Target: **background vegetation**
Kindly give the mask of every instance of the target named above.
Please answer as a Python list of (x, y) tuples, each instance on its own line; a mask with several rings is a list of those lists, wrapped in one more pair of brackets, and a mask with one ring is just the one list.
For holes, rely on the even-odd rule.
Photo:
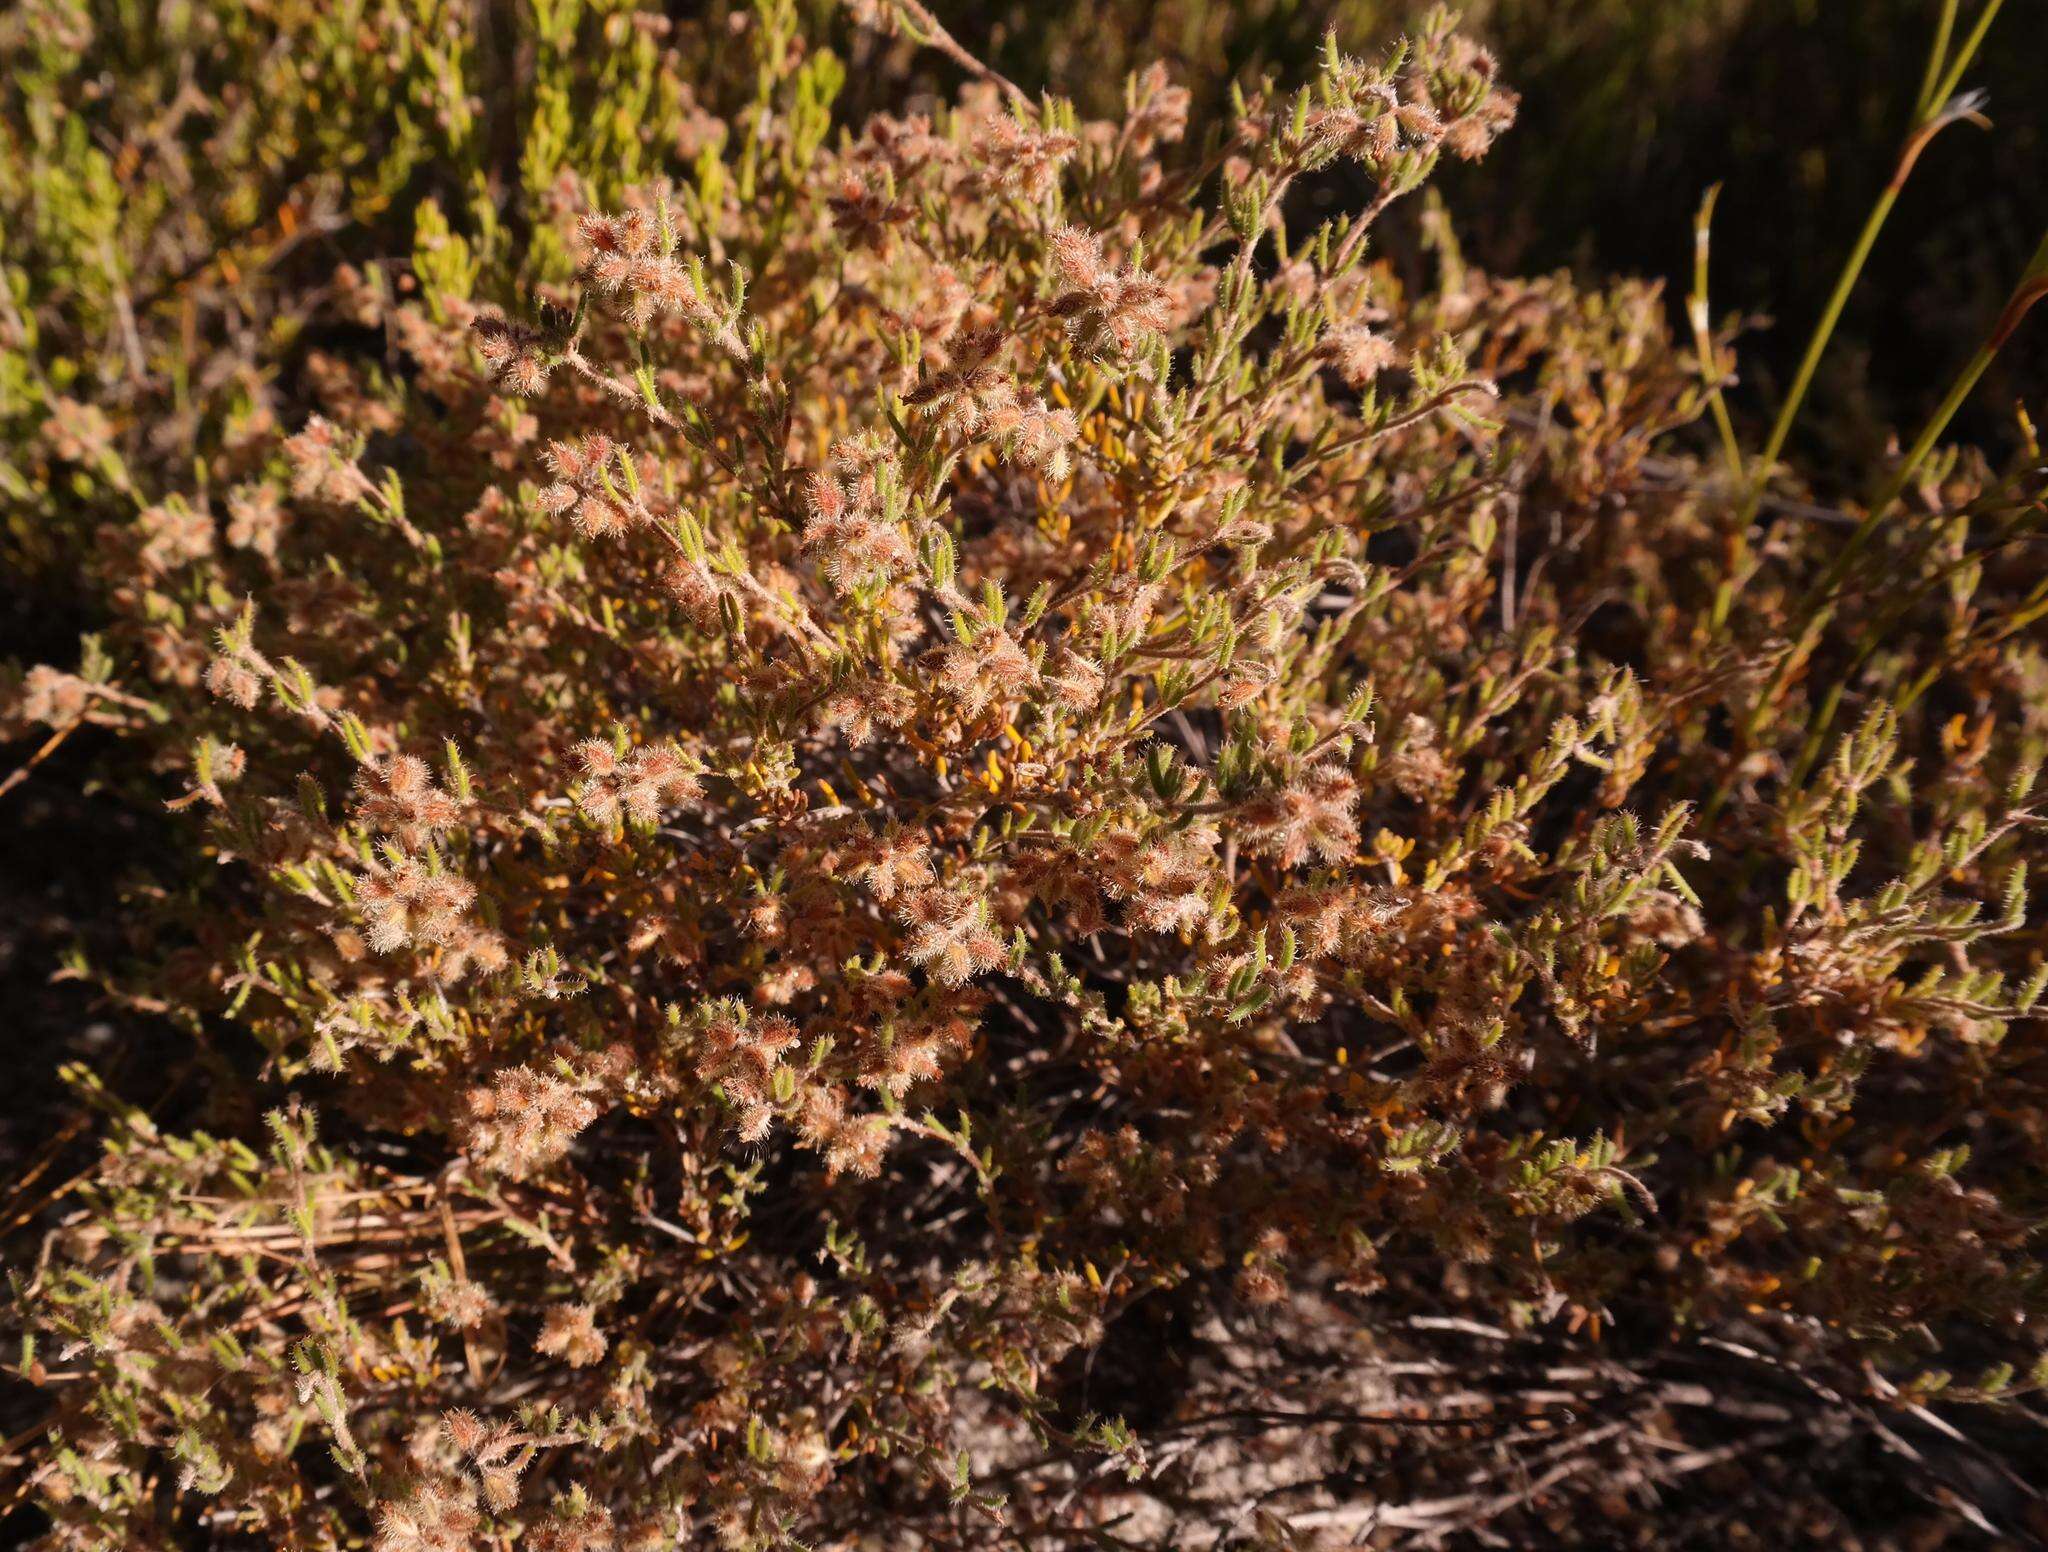
[[(1482, 164), (1449, 169), (1441, 186), (1471, 257), (1500, 273), (1532, 273), (1568, 265), (1581, 274), (1661, 276), (1680, 295), (1690, 279), (1692, 217), (1705, 190), (1719, 184), (1717, 296), (1755, 321), (1742, 361), (1755, 408), (1782, 390), (1854, 233), (1891, 168), (1940, 8), (1919, 0), (1474, 0), (1460, 15), (1508, 62), (1524, 103), (1518, 131)], [(1955, 340), (1996, 304), (2039, 235), (2031, 194), (2048, 168), (2048, 133), (2033, 84), (2044, 54), (2020, 17), (1993, 35), (1971, 76), (1995, 131), (1939, 144), (1870, 265), (1870, 282), (1851, 303), (1820, 411), (1801, 435), (1818, 468), (1862, 466), (1883, 428), (1906, 418), (1928, 379), (1952, 365)], [(1229, 81), (1270, 69), (1285, 73), (1312, 58), (1326, 28), (1352, 48), (1385, 40), (1415, 13), (1399, 0), (1106, 1), (1092, 6), (938, 6), (960, 38), (988, 50), (1019, 81), (1059, 81), (1092, 111), (1115, 104), (1126, 72), (1161, 58), (1208, 103), (1219, 103)], [(2005, 436), (2012, 402), (2041, 388), (2038, 357), (2021, 354), (2000, 364), (1966, 423), (1976, 436)]]

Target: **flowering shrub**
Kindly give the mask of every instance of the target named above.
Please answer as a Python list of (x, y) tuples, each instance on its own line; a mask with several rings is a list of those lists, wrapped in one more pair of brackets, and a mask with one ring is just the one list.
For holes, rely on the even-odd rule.
[[(1505, 280), (1466, 268), (1441, 214), (1427, 255), (1378, 253), (1374, 221), (1450, 157), (1480, 158), (1516, 111), (1493, 59), (1433, 14), (1384, 57), (1326, 56), (1306, 85), (1244, 92), (1226, 122), (1197, 127), (1163, 72), (1134, 77), (1119, 121), (1023, 95), (905, 2), (867, 19), (936, 46), (972, 77), (957, 99), (851, 125), (832, 118), (845, 67), (780, 0), (765, 0), (700, 64), (659, 19), (599, 7), (604, 64), (580, 57), (576, 18), (541, 4), (519, 187), (419, 205), (411, 261), (349, 261), (304, 309), (355, 347), (305, 345), (298, 413), (194, 407), (146, 473), (91, 401), (48, 385), (14, 500), (95, 527), (85, 565), (107, 622), (74, 663), (23, 668), (7, 705), (32, 759), (78, 728), (110, 729), (104, 779), (173, 810), (171, 858), (134, 900), (126, 952), (73, 966), (130, 1017), (169, 1019), (197, 1051), (209, 1101), (174, 1129), (80, 1066), (102, 1144), (15, 1281), (16, 1373), (39, 1399), (21, 1475), (51, 1546), (603, 1547), (1327, 1543), (1497, 1519), (1611, 1458), (1553, 1408), (1560, 1387), (1668, 1442), (1667, 1413), (1748, 1363), (1852, 1407), (2025, 1409), (2042, 1381), (2043, 927), (2028, 905), (2048, 716), (2037, 447), (2005, 471), (1925, 436), (1845, 515), (1770, 494), (1768, 469), (1697, 455), (1730, 369), (1702, 297), (1682, 345), (1654, 288)], [(1546, 1486), (1403, 1501), (1373, 1474), (1411, 1423), (1494, 1428), (1526, 1421)], [(470, 23), (418, 6), (418, 28), (349, 67), (467, 155), (484, 132), (455, 82)], [(1608, 1338), (1620, 1358), (1486, 1397), (1440, 1361), (1392, 1362), (1432, 1330), (1490, 1343)], [(1379, 190), (1367, 207), (1322, 217), (1315, 196), (1341, 162)], [(1712, 1463), (1667, 1450), (1623, 1480), (1636, 1493)], [(1713, 1350), (1725, 1376), (1671, 1389), (1666, 1369)], [(2029, 273), (1989, 351), (2041, 288)]]

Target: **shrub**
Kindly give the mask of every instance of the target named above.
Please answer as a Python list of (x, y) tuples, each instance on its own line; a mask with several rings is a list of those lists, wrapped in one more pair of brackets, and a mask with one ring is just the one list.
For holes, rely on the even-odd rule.
[[(407, 125), (331, 217), (347, 243), (414, 199), (411, 259), (344, 262), (318, 291), (266, 297), (158, 429), (136, 299), (63, 228), (9, 282), (48, 339), (115, 340), (115, 386), (21, 338), (11, 353), (16, 544), (81, 560), (105, 623), (70, 665), (26, 668), (8, 713), (35, 760), (80, 728), (109, 730), (98, 779), (174, 815), (112, 951), (73, 963), (127, 1019), (169, 1021), (207, 1090), (172, 1126), (80, 1065), (69, 1074), (102, 1144), (14, 1283), (20, 1375), (41, 1398), (23, 1477), (55, 1546), (639, 1547), (1324, 1542), (1382, 1529), (1437, 1535), (1529, 1507), (1533, 1489), (1402, 1500), (1372, 1475), (1409, 1424), (1528, 1425), (1547, 1484), (1596, 1471), (1619, 1426), (1547, 1445), (1560, 1391), (1635, 1428), (1768, 1367), (1839, 1406), (2024, 1410), (2042, 1364), (2043, 928), (2028, 906), (2045, 742), (2037, 447), (2006, 468), (1937, 444), (1957, 396), (1847, 514), (1768, 495), (1769, 470), (1694, 434), (1729, 372), (1709, 314), (1679, 343), (1657, 289), (1480, 274), (1438, 220), (1420, 288), (1374, 250), (1374, 220), (1449, 157), (1480, 157), (1515, 113), (1492, 59), (1434, 14), (1385, 57), (1325, 56), (1305, 87), (1252, 92), (1205, 126), (1162, 72), (1133, 78), (1122, 118), (1094, 123), (981, 67), (913, 3), (873, 9), (972, 76), (958, 100), (837, 124), (845, 66), (782, 0), (767, 0), (710, 42), (624, 10), (535, 7), (513, 45), (432, 6), (205, 22), (204, 78), (245, 105), (282, 38), (315, 38), (303, 133), (377, 148), (351, 112)], [(1519, 1382), (1500, 1352), (1612, 1334), (1616, 1359)], [(106, 160), (45, 116), (16, 193)], [(1483, 1385), (1400, 1355), (1434, 1330), (1496, 1344)], [(480, 112), (464, 93), (470, 60), (528, 54), (516, 112)], [(1366, 208), (1319, 221), (1312, 198), (1348, 162), (1378, 190)], [(1636, 1492), (1707, 1464), (1651, 1451)], [(445, 155), (477, 182), (418, 198)], [(1973, 371), (2040, 291), (2036, 266)], [(266, 385), (292, 338), (292, 402)]]

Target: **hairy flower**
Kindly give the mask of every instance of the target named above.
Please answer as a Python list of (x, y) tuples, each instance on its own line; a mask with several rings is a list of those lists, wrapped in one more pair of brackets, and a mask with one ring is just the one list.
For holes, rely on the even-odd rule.
[(868, 841), (856, 849), (853, 873), (879, 902), (886, 904), (903, 895), (921, 891), (935, 882), (928, 845), (922, 836), (893, 828), (887, 832)]
[(374, 1552), (467, 1552), (482, 1522), (469, 1489), (459, 1484), (421, 1477), (403, 1499), (382, 1502), (378, 1508)]
[(676, 258), (677, 237), (665, 207), (657, 212), (634, 208), (615, 215), (592, 213), (582, 218), (578, 230), (584, 250), (583, 271), (595, 285), (618, 300), (631, 327), (641, 330), (663, 315), (678, 315), (731, 351), (741, 348), (730, 324), (713, 303), (697, 271)]
[(500, 1071), (486, 1084), (471, 1088), (465, 1097), (467, 1150), (485, 1166), (507, 1175), (522, 1176), (537, 1172), (563, 1157), (579, 1133), (598, 1117), (598, 1106), (571, 1080), (522, 1065)]
[(1006, 630), (996, 629), (981, 632), (972, 643), (945, 648), (939, 655), (936, 668), (937, 682), (956, 700), (964, 716), (978, 716), (991, 707), (1008, 702), (1028, 690), (1039, 678), (1033, 663)]
[(408, 945), (424, 948), (451, 943), (462, 926), (461, 917), (475, 899), (476, 889), (467, 880), (418, 857), (400, 853), (364, 874), (356, 884), (356, 897), (369, 926), (369, 945), (376, 952), (391, 952)]
[(367, 828), (389, 834), (409, 850), (419, 850), (432, 834), (450, 829), (461, 818), (463, 806), (437, 786), (426, 763), (414, 756), (396, 754), (362, 765), (355, 779), (358, 818)]
[(486, 364), (506, 387), (518, 394), (532, 396), (542, 391), (554, 364), (542, 335), (535, 330), (495, 314), (487, 313), (477, 315), (470, 327), (476, 348)]
[(1053, 262), (1069, 288), (1051, 303), (1052, 314), (1065, 320), (1077, 349), (1085, 353), (1129, 357), (1161, 334), (1173, 321), (1172, 294), (1164, 283), (1134, 267), (1115, 268), (1105, 260), (1100, 235), (1068, 226), (1055, 233), (1050, 244)]
[(1055, 188), (1062, 165), (1079, 149), (1076, 137), (1062, 132), (1050, 132), (1031, 127), (1006, 114), (995, 114), (986, 121), (975, 147), (977, 160), (991, 186), (1035, 202), (1043, 200)]
[(572, 1368), (587, 1367), (601, 1360), (609, 1345), (607, 1338), (596, 1327), (594, 1310), (589, 1304), (556, 1304), (547, 1310), (542, 1330), (535, 1340), (536, 1350), (546, 1355), (560, 1357)]
[(267, 558), (275, 558), (286, 523), (286, 517), (275, 490), (268, 484), (251, 484), (238, 487), (229, 496), (227, 539), (229, 544), (237, 548), (250, 550)]
[(540, 491), (537, 502), (550, 515), (569, 514), (577, 531), (587, 538), (600, 539), (618, 536), (634, 526), (655, 520), (653, 514), (639, 495), (639, 472), (626, 466), (634, 455), (602, 433), (590, 433), (575, 443), (552, 442), (544, 455), (555, 480)]
[(951, 889), (926, 888), (904, 896), (897, 913), (911, 930), (905, 951), (913, 962), (925, 967), (942, 984), (957, 986), (1001, 963), (1002, 943), (988, 925), (984, 906), (971, 896)]
[(1358, 845), (1359, 833), (1353, 811), (1358, 793), (1351, 773), (1339, 766), (1326, 764), (1311, 770), (1246, 805), (1240, 812), (1248, 845), (1260, 854), (1273, 857), (1284, 867), (1294, 867), (1312, 855), (1325, 862), (1337, 862), (1349, 857)]
[(369, 485), (355, 464), (355, 452), (338, 429), (322, 416), (311, 417), (301, 431), (285, 441), (283, 449), (290, 464), (293, 494), (303, 499), (316, 499), (344, 504), (359, 497)]
[(1363, 388), (1375, 381), (1382, 371), (1399, 363), (1401, 354), (1391, 340), (1364, 324), (1352, 323), (1331, 328), (1318, 347), (1318, 355), (1326, 361), (1354, 388)]
[(836, 229), (851, 245), (886, 255), (892, 250), (895, 229), (909, 222), (915, 214), (909, 206), (892, 196), (891, 181), (860, 172), (850, 172), (842, 178), (837, 193), (826, 200)]
[(622, 758), (610, 740), (591, 738), (578, 744), (572, 754), (584, 778), (576, 798), (583, 811), (600, 824), (612, 824), (622, 817), (638, 824), (655, 824), (666, 809), (699, 798), (703, 792), (697, 773), (679, 752), (668, 745), (647, 745), (633, 749)]

